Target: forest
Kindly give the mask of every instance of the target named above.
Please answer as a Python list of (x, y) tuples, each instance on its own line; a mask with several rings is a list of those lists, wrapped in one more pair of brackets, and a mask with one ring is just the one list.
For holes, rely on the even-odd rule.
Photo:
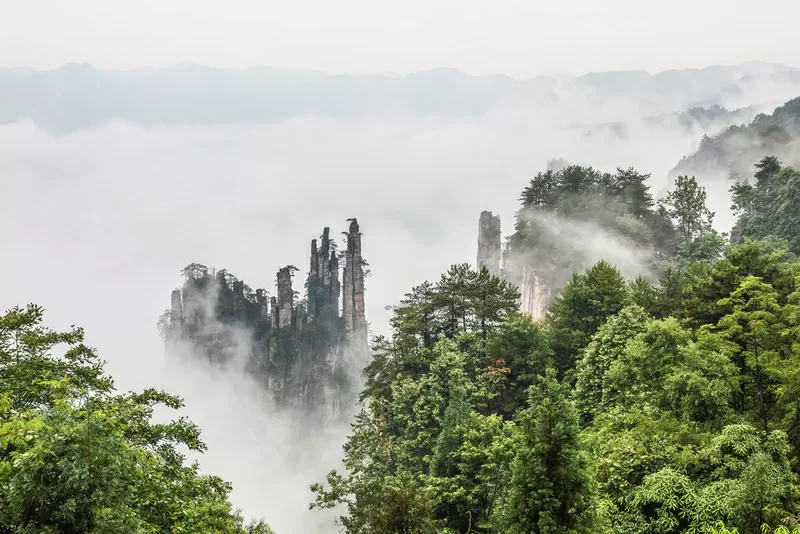
[(800, 98), (795, 98), (776, 108), (772, 113), (757, 113), (748, 124), (738, 124), (732, 125), (711, 136), (704, 135), (698, 148), (694, 153), (683, 158), (670, 174), (676, 175), (696, 173), (703, 176), (728, 175), (741, 182), (749, 176), (752, 163), (767, 154), (772, 154), (793, 165), (798, 165), (798, 139), (800, 139)]
[[(498, 275), (457, 262), (436, 280), (418, 284), (392, 310), (389, 335), (376, 336), (341, 468), (311, 483), (313, 509), (334, 509), (339, 517), (330, 530), (353, 534), (474, 533), (566, 534), (591, 533), (800, 533), (800, 305), (800, 172), (770, 155), (755, 164), (753, 178), (731, 186), (736, 223), (728, 234), (715, 231), (705, 189), (692, 177), (680, 176), (665, 197), (655, 200), (646, 175), (630, 168), (607, 172), (575, 165), (539, 173), (523, 188), (514, 229), (504, 248), (509, 260)], [(231, 484), (187, 461), (186, 452), (206, 449), (197, 426), (183, 417), (164, 422), (154, 413), (183, 406), (180, 398), (155, 389), (119, 394), (96, 351), (84, 344), (84, 330), (55, 331), (45, 326), (43, 308), (34, 304), (10, 309), (0, 319), (0, 533), (272, 532), (264, 521), (247, 521), (230, 502)], [(581, 263), (576, 244), (552, 239), (538, 223), (546, 216), (595, 227), (649, 252), (645, 273), (627, 280), (619, 266), (604, 260), (564, 277), (569, 268)], [(549, 260), (540, 266), (554, 294), (542, 319), (521, 312), (514, 272), (529, 250)]]
[(800, 0), (745, 3), (721, 0), (660, 2), (600, 1), (197, 1), (0, 1), (0, 534), (800, 534), (800, 37)]
[[(391, 335), (375, 339), (359, 411), (344, 449), (344, 471), (332, 470), (325, 481), (314, 484), (314, 508), (340, 507), (339, 525), (348, 533), (694, 533), (799, 532), (800, 414), (800, 269), (797, 216), (800, 172), (769, 156), (758, 162), (753, 179), (731, 187), (737, 222), (729, 237), (714, 230), (705, 191), (694, 178), (681, 176), (667, 195), (656, 203), (643, 175), (629, 169), (610, 174), (577, 165), (538, 174), (524, 190), (515, 231), (506, 247), (536, 246), (543, 238), (523, 214), (529, 208), (571, 215), (623, 232), (653, 250), (651, 276), (626, 280), (615, 266), (603, 260), (568, 279), (540, 321), (518, 311), (518, 288), (503, 279), (458, 263), (436, 280), (413, 287), (394, 309)], [(544, 240), (544, 249), (549, 257), (569, 258), (569, 248)]]

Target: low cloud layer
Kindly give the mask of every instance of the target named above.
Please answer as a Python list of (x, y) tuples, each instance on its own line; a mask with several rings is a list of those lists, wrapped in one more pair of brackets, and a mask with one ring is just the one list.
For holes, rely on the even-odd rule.
[[(262, 515), (281, 532), (314, 532), (316, 517), (294, 511), (307, 508), (308, 484), (321, 479), (339, 456), (345, 428), (325, 429), (298, 441), (283, 417), (270, 411), (255, 388), (237, 376), (222, 376), (165, 362), (155, 322), (169, 302), (170, 291), (182, 283), (178, 270), (192, 261), (227, 269), (254, 288), (265, 287), (271, 291), (278, 266), (292, 264), (306, 268), (310, 240), (329, 225), (334, 235), (346, 228), (346, 217), (358, 217), (362, 229), (364, 253), (373, 275), (367, 280), (367, 317), (375, 332), (385, 331), (389, 312), (383, 307), (396, 303), (413, 284), (438, 277), (450, 264), (475, 258), (478, 215), (483, 208), (501, 213), (505, 234), (511, 230), (518, 197), (527, 180), (555, 156), (607, 170), (631, 166), (653, 175), (652, 186), (657, 194), (665, 189), (667, 172), (694, 147), (703, 131), (631, 120), (625, 140), (611, 135), (593, 135), (525, 114), (496, 112), (478, 119), (339, 120), (303, 118), (272, 125), (144, 128), (120, 122), (56, 137), (28, 121), (0, 126), (0, 235), (4, 260), (0, 266), (0, 308), (32, 301), (44, 305), (54, 326), (82, 325), (123, 390), (158, 385), (187, 397), (189, 415), (203, 427), (210, 448), (201, 465), (235, 482), (234, 500), (250, 515)], [(280, 455), (291, 442), (320, 462), (290, 461)], [(590, 240), (577, 228), (576, 238)], [(302, 291), (301, 275), (294, 288)]]

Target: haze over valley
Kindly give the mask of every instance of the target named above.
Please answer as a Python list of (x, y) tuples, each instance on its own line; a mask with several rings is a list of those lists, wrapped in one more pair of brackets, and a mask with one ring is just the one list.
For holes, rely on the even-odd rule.
[[(624, 278), (654, 285), (696, 261), (716, 265), (733, 229), (734, 238), (780, 236), (793, 246), (791, 222), (765, 223), (757, 201), (729, 191), (736, 180), (753, 182), (754, 165), (774, 154), (781, 162), (768, 176), (789, 175), (800, 162), (800, 69), (779, 55), (719, 54), (724, 63), (664, 69), (666, 55), (650, 69), (606, 69), (566, 75), (539, 63), (541, 74), (528, 76), (523, 60), (509, 76), (482, 62), (478, 76), (421, 61), (412, 69), (398, 59), (383, 71), (367, 69), (371, 58), (347, 75), (332, 57), (318, 62), (332, 73), (297, 62), (300, 68), (242, 67), (240, 61), (187, 62), (168, 66), (161, 60), (116, 63), (97, 51), (98, 67), (79, 57), (59, 67), (31, 49), (31, 67), (0, 55), (0, 126), (0, 302), (4, 310), (34, 302), (46, 308), (45, 323), (58, 330), (80, 325), (120, 391), (161, 388), (186, 399), (180, 413), (198, 424), (209, 450), (188, 452), (202, 469), (232, 483), (231, 503), (249, 518), (263, 518), (277, 534), (342, 532), (333, 520), (345, 514), (345, 532), (379, 532), (379, 520), (321, 490), (308, 488), (334, 468), (342, 470), (343, 445), (365, 438), (352, 428), (360, 393), (397, 418), (395, 403), (415, 387), (441, 395), (434, 422), (444, 426), (463, 393), (497, 435), (523, 425), (528, 387), (555, 400), (562, 383), (583, 387), (579, 362), (600, 326), (630, 320), (631, 338), (680, 314), (682, 329), (721, 319), (699, 304), (689, 312), (668, 306), (607, 311), (578, 344), (561, 347), (553, 317), (568, 313), (553, 303), (572, 277), (605, 259)], [(401, 315), (411, 290), (428, 279), (435, 285), (454, 264), (476, 265), (480, 215), (485, 209), (500, 217), (503, 261), (497, 234), (496, 286), (499, 315), (489, 320), (463, 317), (434, 331), (446, 340), (435, 347), (422, 318)], [(520, 305), (526, 322), (520, 329), (532, 362), (537, 350), (555, 362), (552, 383), (527, 376), (483, 400), (483, 370), (456, 387), (446, 380), (471, 373), (473, 347), (512, 349), (496, 340)], [(511, 504), (463, 524), (449, 493), (424, 477), (414, 480), (439, 496), (430, 523), (404, 532), (502, 532), (518, 532)], [(744, 399), (729, 412), (707, 400), (697, 450), (727, 423), (753, 408)], [(678, 221), (675, 190), (697, 193), (699, 226), (684, 232)], [(385, 363), (376, 334), (419, 356), (398, 371)], [(785, 407), (769, 412), (765, 431), (784, 430), (794, 412)], [(648, 511), (634, 511), (633, 497), (613, 513), (640, 528)], [(579, 412), (586, 437), (609, 414)], [(515, 356), (502, 357), (486, 376), (517, 372)], [(786, 276), (774, 282), (781, 307), (792, 302)], [(681, 354), (708, 349), (694, 330), (687, 330), (687, 347)], [(276, 286), (276, 272), (292, 265), (289, 293)], [(427, 475), (436, 472), (433, 448), (418, 459)], [(751, 532), (736, 512), (725, 513), (726, 524)], [(358, 280), (363, 265), (365, 309), (358, 311)], [(314, 499), (331, 499), (334, 509), (308, 510)], [(449, 308), (431, 296), (434, 321)], [(361, 370), (374, 359), (386, 367), (367, 376)], [(784, 516), (799, 513), (781, 493)], [(572, 71), (581, 64), (574, 52), (564, 52)], [(630, 200), (628, 184), (649, 190)], [(329, 228), (332, 245), (323, 251), (323, 228)], [(431, 443), (450, 439), (436, 426)], [(496, 450), (522, 451), (519, 440)], [(443, 281), (429, 295), (447, 295)], [(512, 458), (494, 460), (511, 472)], [(652, 473), (672, 463), (653, 460)], [(788, 192), (778, 204), (791, 211)], [(426, 405), (407, 410), (422, 417)], [(517, 503), (509, 493), (496, 502)], [(348, 489), (369, 493), (355, 481)], [(199, 263), (195, 275), (181, 269)], [(697, 177), (694, 186), (677, 177)], [(400, 379), (414, 375), (413, 387)]]

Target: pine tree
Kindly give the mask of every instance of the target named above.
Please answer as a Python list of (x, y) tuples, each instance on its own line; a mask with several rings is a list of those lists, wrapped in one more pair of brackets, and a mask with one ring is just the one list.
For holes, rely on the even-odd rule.
[(451, 380), (449, 400), (442, 419), (442, 426), (433, 453), (430, 469), (430, 474), (437, 477), (454, 476), (457, 468), (452, 459), (452, 453), (460, 444), (461, 440), (457, 429), (467, 418), (471, 409), (469, 396), (466, 390), (465, 381), (462, 373), (458, 372)]
[(555, 370), (551, 368), (536, 386), (531, 388), (530, 407), (521, 413), (518, 452), (512, 464), (509, 490), (500, 512), (502, 531), (509, 534), (571, 534), (591, 531), (592, 499), (587, 457), (580, 447), (578, 417), (568, 395), (568, 386), (558, 383)]
[(586, 347), (597, 329), (611, 316), (619, 312), (629, 301), (629, 290), (624, 279), (618, 270), (605, 261), (601, 261), (584, 273), (574, 275), (572, 280), (564, 289), (561, 295), (554, 300), (548, 311), (548, 322), (551, 330), (557, 369), (561, 375), (573, 369), (580, 351)]

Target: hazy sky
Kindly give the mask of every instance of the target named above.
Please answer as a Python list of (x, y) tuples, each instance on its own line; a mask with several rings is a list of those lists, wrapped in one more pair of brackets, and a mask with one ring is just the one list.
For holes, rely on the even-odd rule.
[(497, 0), (409, 0), (391, 2), (370, 0), (296, 0), (292, 1), (198, 0), (142, 0), (134, 1), (82, 0), (0, 0), (0, 66), (53, 68), (69, 62), (85, 62), (108, 68), (160, 67), (186, 61), (224, 67), (242, 68), (254, 65), (321, 69), (331, 73), (403, 73), (437, 67), (454, 67), (472, 74), (504, 73), (519, 78), (542, 74), (578, 74), (588, 71), (643, 69), (651, 71), (755, 60), (800, 64), (800, 38), (796, 38), (796, 22), (800, 16), (800, 2), (789, 0), (765, 0), (755, 3), (732, 0), (673, 0), (669, 2), (644, 2), (640, 0)]

